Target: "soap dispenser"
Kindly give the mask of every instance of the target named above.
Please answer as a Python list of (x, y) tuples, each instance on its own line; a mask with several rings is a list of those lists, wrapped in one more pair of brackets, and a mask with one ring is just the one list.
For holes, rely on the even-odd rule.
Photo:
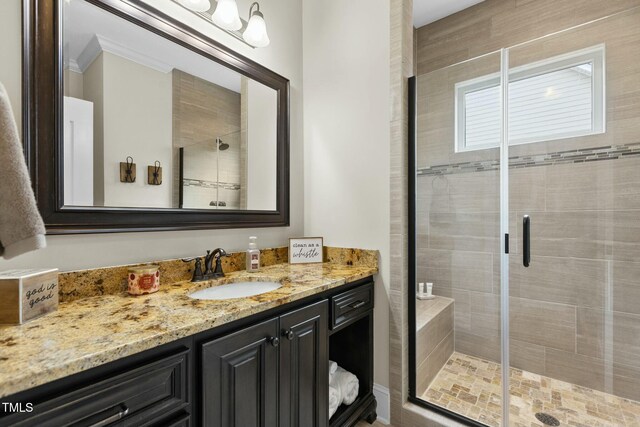
[(255, 272), (259, 271), (260, 265), (260, 251), (257, 247), (257, 242), (256, 244), (257, 237), (251, 235), (250, 239), (249, 248), (246, 252), (246, 272)]

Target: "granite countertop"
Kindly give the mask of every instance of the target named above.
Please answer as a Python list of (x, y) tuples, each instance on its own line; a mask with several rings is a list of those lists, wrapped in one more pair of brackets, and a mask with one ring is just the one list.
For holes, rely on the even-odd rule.
[[(259, 273), (233, 272), (221, 279), (197, 283), (183, 281), (172, 284), (162, 284), (159, 293), (134, 297), (123, 294), (93, 296), (61, 303), (57, 311), (19, 326), (0, 326), (0, 397), (13, 394), (185, 337), (297, 300), (376, 274), (377, 266), (354, 266), (335, 263), (296, 265), (280, 264), (263, 267)], [(249, 280), (256, 281), (279, 281), (284, 286), (271, 292), (251, 297), (212, 301), (190, 299), (188, 293), (214, 285)]]

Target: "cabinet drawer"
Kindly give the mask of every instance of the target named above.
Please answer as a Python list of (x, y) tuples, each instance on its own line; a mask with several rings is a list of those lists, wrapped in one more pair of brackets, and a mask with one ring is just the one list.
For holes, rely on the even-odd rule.
[(351, 290), (342, 293), (335, 296), (331, 297), (331, 328), (334, 329), (368, 311), (373, 308), (373, 287), (371, 282)]
[(163, 416), (156, 420), (141, 424), (139, 424), (135, 427), (188, 427), (192, 426), (190, 414), (183, 411), (180, 411), (177, 415), (175, 414), (168, 416)]
[(126, 371), (99, 382), (81, 387), (43, 402), (34, 402), (33, 412), (19, 419), (7, 418), (8, 425), (45, 427), (50, 426), (105, 426), (109, 425), (128, 426), (139, 426), (161, 415), (187, 406), (187, 392), (188, 386), (187, 367), (188, 349)]

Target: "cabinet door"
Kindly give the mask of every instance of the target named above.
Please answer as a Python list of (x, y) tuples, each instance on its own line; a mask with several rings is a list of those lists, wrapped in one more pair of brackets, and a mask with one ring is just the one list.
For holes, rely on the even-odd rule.
[(277, 319), (273, 319), (209, 342), (202, 346), (202, 366), (203, 384), (201, 397), (203, 424), (209, 427), (268, 427), (277, 425), (278, 383), (278, 334)]
[(281, 338), (280, 351), (280, 427), (324, 427), (328, 425), (328, 305), (327, 300), (295, 311), (280, 317)]

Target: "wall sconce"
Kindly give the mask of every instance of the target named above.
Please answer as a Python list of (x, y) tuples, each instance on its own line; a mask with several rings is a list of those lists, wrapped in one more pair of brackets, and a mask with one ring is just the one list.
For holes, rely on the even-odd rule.
[(249, 44), (256, 47), (266, 47), (270, 42), (266, 29), (266, 25), (263, 14), (260, 11), (260, 5), (255, 1), (250, 7), (248, 24), (243, 34), (244, 40)]
[(221, 29), (252, 47), (265, 47), (269, 45), (270, 41), (267, 32), (266, 23), (260, 9), (258, 2), (252, 3), (249, 10), (248, 22), (240, 18), (237, 5), (235, 0), (171, 0), (203, 19)]

